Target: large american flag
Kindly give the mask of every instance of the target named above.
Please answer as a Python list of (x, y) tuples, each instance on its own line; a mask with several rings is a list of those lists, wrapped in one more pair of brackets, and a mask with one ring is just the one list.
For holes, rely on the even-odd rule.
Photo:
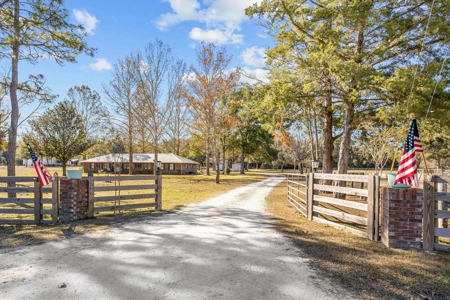
[(415, 187), (419, 187), (419, 183), (417, 173), (416, 157), (415, 152), (423, 152), (422, 144), (420, 139), (417, 125), (417, 121), (413, 119), (410, 124), (410, 128), (407, 137), (400, 163), (396, 178), (394, 184), (400, 183)]
[(30, 152), (31, 157), (33, 161), (33, 164), (35, 168), (41, 186), (45, 186), (47, 185), (54, 180), (52, 177), (45, 168), (44, 166), (34, 152), (29, 144), (27, 144), (27, 146)]

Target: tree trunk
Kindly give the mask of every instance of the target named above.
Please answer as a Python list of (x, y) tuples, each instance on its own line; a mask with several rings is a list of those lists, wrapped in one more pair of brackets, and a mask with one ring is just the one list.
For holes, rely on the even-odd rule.
[(332, 123), (333, 119), (332, 112), (325, 111), (325, 115), (323, 129), (323, 136), (324, 140), (323, 144), (322, 161), (322, 165), (323, 173), (333, 173), (333, 158), (334, 144), (334, 140), (332, 134), (332, 129), (333, 125)]
[(349, 159), (349, 155), (351, 143), (351, 136), (353, 132), (352, 126), (353, 124), (353, 113), (354, 105), (352, 101), (347, 101), (346, 105), (346, 109), (344, 117), (344, 130), (341, 139), (339, 155), (338, 170), (338, 174), (347, 174), (348, 168)]
[(223, 141), (222, 148), (222, 157), (223, 155), (222, 160), (222, 174), (225, 174), (225, 168), (226, 170), (225, 162), (226, 164), (225, 151), (225, 136)]
[(153, 174), (157, 174), (158, 155), (158, 151), (157, 142), (155, 139), (154, 144), (154, 170)]
[[(20, 7), (19, 0), (14, 0), (14, 39), (12, 49), (12, 75), (10, 87), (11, 116), (10, 123), (10, 127), (8, 133), (8, 149), (7, 172), (7, 176), (15, 176), (15, 165), (17, 130), (18, 126), (19, 110), (17, 94), (18, 78), (19, 47), (20, 25), (19, 14), (20, 16)], [(7, 185), (10, 187), (14, 187), (16, 182), (9, 182)], [(14, 193), (8, 193), (8, 197), (14, 197), (17, 195)]]
[(209, 157), (209, 137), (207, 137), (206, 142), (205, 157), (206, 155), (206, 175), (208, 176), (210, 175), (209, 162), (210, 162)]
[(63, 175), (62, 173), (63, 176), (67, 176), (66, 171), (67, 168), (66, 163), (67, 163), (66, 161), (62, 161), (62, 171)]
[(129, 124), (129, 133), (128, 131), (129, 137), (128, 141), (129, 153), (129, 173), (130, 175), (133, 174), (133, 151), (132, 147), (133, 137), (131, 124)]
[(244, 160), (245, 158), (244, 149), (242, 146), (241, 153), (241, 161), (240, 174), (245, 174), (244, 170), (245, 166)]

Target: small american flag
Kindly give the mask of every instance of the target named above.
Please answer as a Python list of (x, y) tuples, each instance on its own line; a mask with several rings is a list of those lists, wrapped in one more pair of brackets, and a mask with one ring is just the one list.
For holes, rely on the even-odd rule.
[(417, 125), (417, 121), (413, 119), (410, 124), (410, 128), (407, 137), (400, 163), (396, 178), (394, 184), (400, 183), (415, 187), (419, 187), (419, 183), (417, 173), (416, 157), (415, 154), (417, 152), (423, 152), (422, 144), (420, 139)]
[(35, 168), (41, 186), (45, 186), (47, 185), (55, 179), (52, 177), (45, 168), (44, 166), (34, 152), (29, 144), (27, 144), (27, 146), (30, 152), (31, 157), (33, 161), (33, 164)]

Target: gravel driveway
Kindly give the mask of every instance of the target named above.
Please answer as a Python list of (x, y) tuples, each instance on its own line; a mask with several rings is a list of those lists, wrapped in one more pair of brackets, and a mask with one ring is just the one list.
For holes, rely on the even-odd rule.
[(271, 217), (265, 214), (264, 199), (270, 191), (283, 178), (272, 177), (261, 182), (233, 190), (197, 205), (189, 206), (181, 211), (140, 222), (119, 224), (113, 229), (74, 237), (69, 239), (24, 248), (0, 254), (0, 299), (342, 299), (350, 297), (344, 290), (317, 276), (309, 267), (301, 251), (293, 246), (290, 241), (274, 230)]

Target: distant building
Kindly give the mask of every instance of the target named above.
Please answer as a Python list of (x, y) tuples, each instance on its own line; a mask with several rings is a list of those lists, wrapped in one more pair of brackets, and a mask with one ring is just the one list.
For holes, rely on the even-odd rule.
[[(91, 172), (96, 173), (100, 170), (104, 170), (105, 172), (118, 173), (129, 173), (129, 153), (122, 153), (118, 154), (109, 154), (81, 161), (85, 173)], [(190, 174), (197, 174), (197, 171), (200, 166), (200, 163), (174, 154), (170, 154), (158, 153), (158, 159), (161, 163), (162, 174), (175, 174), (179, 175)], [(153, 174), (154, 154), (146, 153), (148, 154), (133, 154), (133, 173), (138, 174)]]

